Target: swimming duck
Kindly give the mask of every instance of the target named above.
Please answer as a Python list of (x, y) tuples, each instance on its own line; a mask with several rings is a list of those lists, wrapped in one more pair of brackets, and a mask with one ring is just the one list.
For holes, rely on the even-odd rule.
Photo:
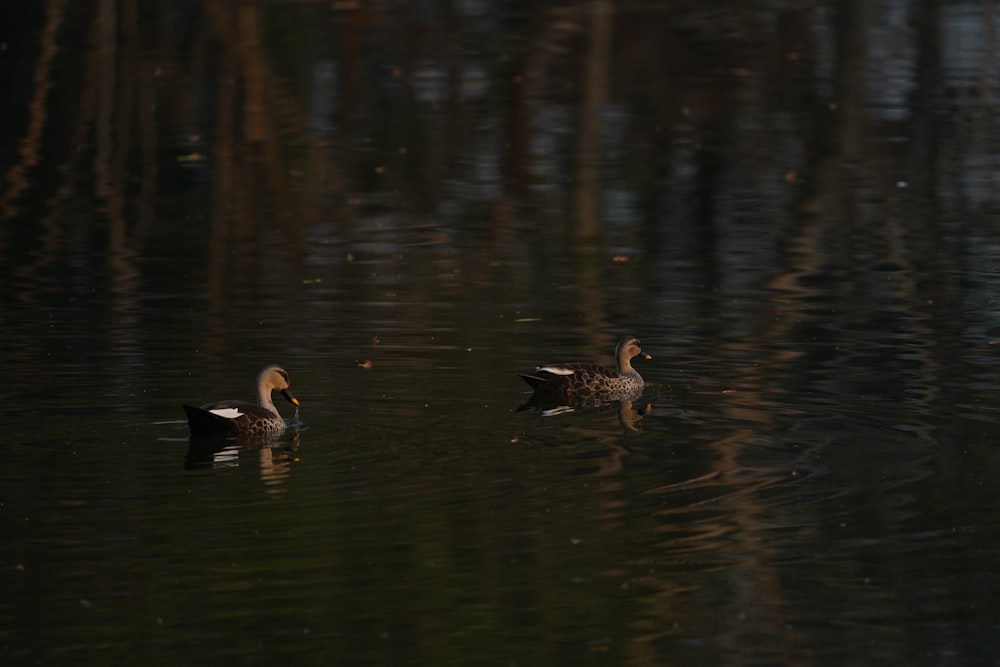
[(652, 359), (650, 355), (643, 354), (639, 340), (632, 335), (620, 337), (615, 349), (616, 368), (589, 362), (557, 363), (539, 366), (533, 374), (519, 374), (537, 393), (583, 396), (588, 395), (635, 394), (642, 391), (644, 384), (643, 378), (631, 365), (631, 359), (642, 354), (647, 359)]
[(272, 364), (262, 369), (257, 378), (257, 404), (241, 401), (229, 400), (211, 403), (197, 407), (189, 405), (183, 405), (187, 414), (190, 430), (193, 435), (265, 435), (281, 433), (285, 428), (285, 421), (278, 412), (271, 398), (271, 391), (278, 390), (292, 405), (299, 406), (299, 401), (291, 394), (288, 373), (280, 367)]

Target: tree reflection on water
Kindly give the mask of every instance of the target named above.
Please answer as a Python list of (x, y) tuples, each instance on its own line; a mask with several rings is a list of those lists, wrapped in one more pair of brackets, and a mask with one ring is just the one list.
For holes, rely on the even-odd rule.
[[(180, 612), (205, 606), (240, 638), (264, 636), (278, 602), (297, 624), (267, 637), (284, 650), (329, 619), (324, 657), (367, 641), (369, 663), (445, 662), (489, 647), (497, 662), (576, 663), (607, 653), (628, 664), (856, 663), (899, 664), (995, 654), (993, 475), (997, 415), (995, 281), (1000, 246), (996, 180), (997, 14), (980, 2), (571, 2), (549, 3), (289, 1), (46, 2), (0, 8), (0, 70), (8, 103), (0, 109), (0, 317), (9, 383), (1, 388), (10, 490), (3, 502), (17, 579), (2, 618), (32, 625), (15, 657), (50, 658), (48, 627), (63, 632), (53, 646), (133, 646), (115, 632), (155, 601), (185, 655), (191, 644), (226, 646)], [(176, 415), (192, 381), (221, 389), (262, 357), (282, 360), (311, 391), (307, 465), (298, 465), (298, 447), (191, 449), (188, 467), (223, 467), (235, 461), (254, 474), (174, 477), (184, 453), (148, 448), (146, 425)], [(658, 359), (642, 398), (546, 417), (513, 409), (522, 397), (514, 371), (549, 353), (602, 354), (624, 327), (639, 333)], [(75, 634), (78, 606), (96, 580), (110, 614)], [(114, 576), (97, 577), (110, 545), (118, 555)]]

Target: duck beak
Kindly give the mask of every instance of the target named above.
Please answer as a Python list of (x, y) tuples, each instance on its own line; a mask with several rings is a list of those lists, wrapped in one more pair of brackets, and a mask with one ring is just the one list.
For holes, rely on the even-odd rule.
[(300, 406), (300, 402), (292, 394), (289, 389), (281, 390), (281, 393), (287, 401), (296, 406)]
[(652, 360), (653, 358), (653, 356), (649, 354), (643, 354), (643, 358), (647, 360)]

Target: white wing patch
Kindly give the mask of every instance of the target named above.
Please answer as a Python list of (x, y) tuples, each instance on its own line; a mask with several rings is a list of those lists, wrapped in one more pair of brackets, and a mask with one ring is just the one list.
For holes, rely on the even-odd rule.
[(573, 369), (557, 365), (553, 365), (549, 366), (542, 366), (537, 368), (538, 371), (542, 371), (557, 375), (561, 375), (565, 376), (574, 374), (575, 372)]
[(240, 412), (238, 408), (219, 408), (208, 411), (210, 412), (224, 418), (233, 419), (240, 417), (243, 413)]

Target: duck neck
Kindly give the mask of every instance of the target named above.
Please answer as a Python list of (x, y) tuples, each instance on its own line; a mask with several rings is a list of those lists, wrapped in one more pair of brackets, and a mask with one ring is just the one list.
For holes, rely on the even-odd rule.
[(270, 387), (260, 383), (258, 386), (258, 405), (271, 411), (271, 412), (278, 413), (272, 400), (271, 395), (272, 391)]
[(620, 346), (616, 350), (617, 364), (619, 373), (622, 374), (634, 372), (634, 370), (631, 365), (631, 359), (628, 355), (627, 351), (624, 346)]

